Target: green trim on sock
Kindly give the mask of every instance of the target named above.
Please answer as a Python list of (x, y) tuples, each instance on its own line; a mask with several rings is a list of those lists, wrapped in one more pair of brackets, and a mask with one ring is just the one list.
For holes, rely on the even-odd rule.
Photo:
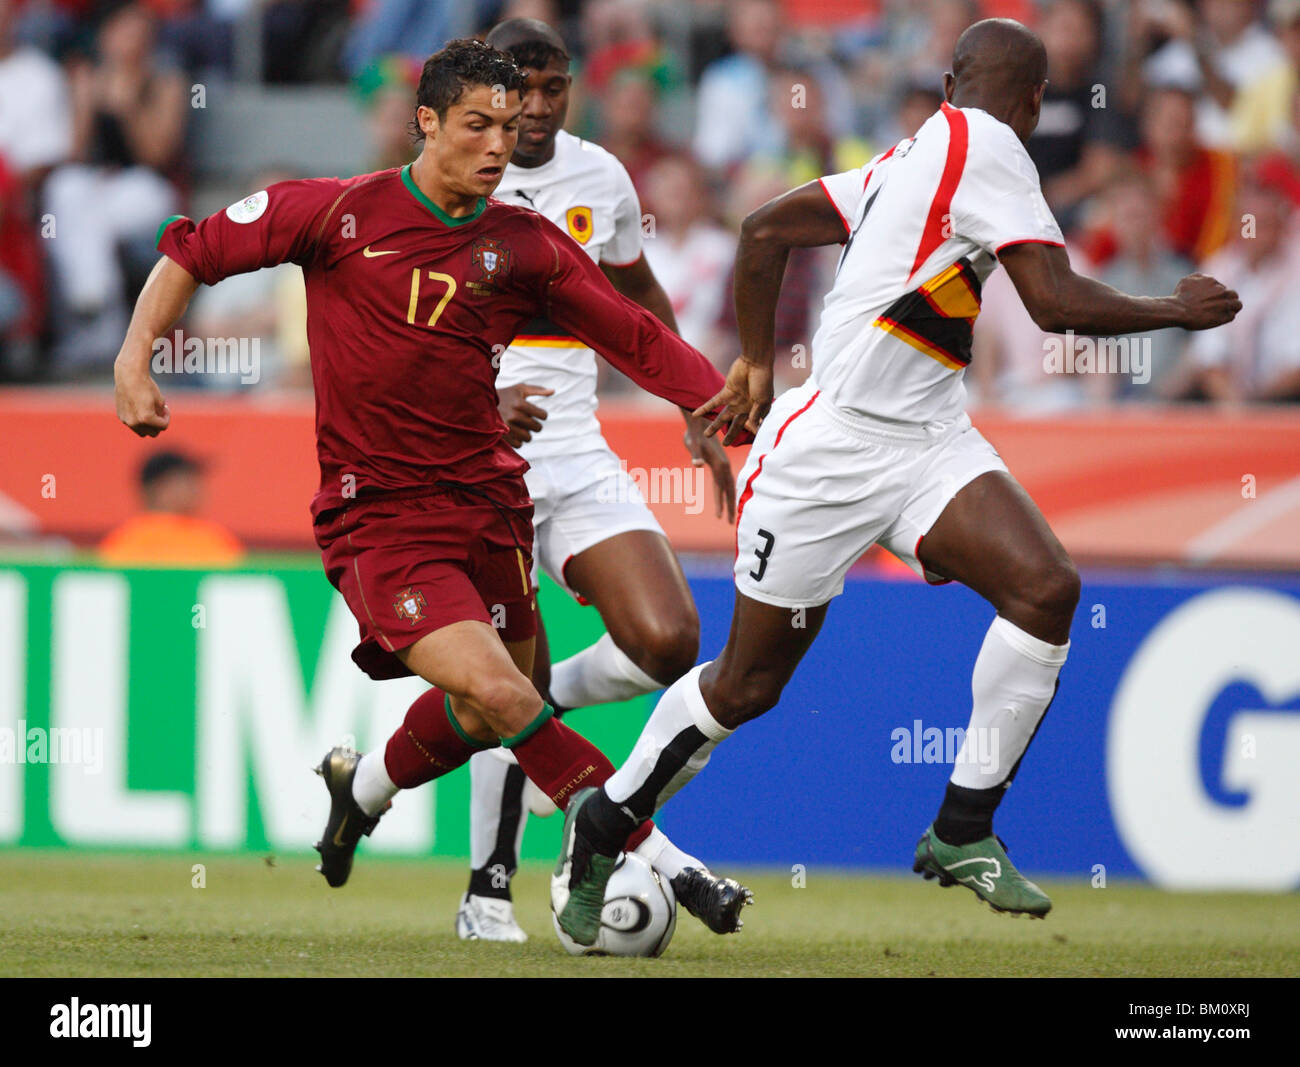
[(495, 743), (485, 743), (469, 735), (463, 728), (453, 712), (450, 701), (450, 696), (445, 694), (444, 705), (447, 717), (451, 725), (460, 738), (470, 746), (480, 749), (488, 749), (497, 747)]
[(544, 703), (542, 711), (519, 733), (509, 738), (501, 738), (502, 747), (512, 749), (524, 743), (536, 733), (555, 713), (555, 709), (548, 703)]
[(172, 222), (186, 218), (186, 216), (180, 215), (172, 215), (163, 221), (158, 228), (155, 237), (155, 247), (156, 249), (165, 230)]

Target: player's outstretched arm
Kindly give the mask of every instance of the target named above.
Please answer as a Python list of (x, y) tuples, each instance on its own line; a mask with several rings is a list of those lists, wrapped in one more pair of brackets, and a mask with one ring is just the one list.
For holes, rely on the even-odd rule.
[(152, 270), (139, 296), (123, 343), (114, 364), (116, 410), (120, 420), (137, 435), (154, 437), (168, 427), (170, 414), (162, 394), (150, 373), (150, 361), (155, 339), (164, 334), (182, 315), (199, 283), (183, 268), (164, 255)]
[[(716, 517), (725, 517), (728, 523), (734, 523), (736, 499), (734, 478), (727, 455), (718, 442), (706, 434), (707, 421), (685, 408), (681, 408), (686, 427), (684, 442), (695, 467), (708, 466), (713, 478)], [(646, 309), (675, 333), (680, 332), (671, 303), (643, 253), (636, 261), (626, 265), (601, 264), (601, 269), (619, 293)]]
[(1209, 276), (1193, 274), (1182, 279), (1171, 297), (1135, 297), (1074, 272), (1063, 247), (1039, 243), (1022, 243), (1003, 249), (999, 256), (1033, 321), (1045, 332), (1057, 333), (1069, 330), (1091, 335), (1110, 335), (1174, 327), (1197, 331), (1229, 323), (1242, 308), (1237, 294)]
[(641, 306), (617, 292), (610, 281), (582, 250), (551, 224), (538, 216), (535, 222), (540, 227), (554, 257), (554, 266), (544, 286), (546, 316), (590, 347), (644, 389), (691, 411), (717, 392), (723, 381), (718, 370), (702, 355)]

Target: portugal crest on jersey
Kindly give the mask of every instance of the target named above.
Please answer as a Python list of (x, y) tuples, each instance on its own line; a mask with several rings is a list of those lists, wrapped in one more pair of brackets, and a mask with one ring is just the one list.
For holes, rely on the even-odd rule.
[(424, 609), (427, 605), (424, 595), (408, 586), (397, 594), (393, 606), (398, 618), (413, 623), (423, 620), (424, 616)]
[(491, 283), (508, 271), (510, 260), (510, 253), (493, 238), (484, 237), (477, 240), (472, 249), (473, 261), (481, 272), (480, 283)]
[(568, 231), (571, 237), (584, 246), (591, 238), (593, 229), (592, 208), (585, 206), (576, 206), (569, 209), (566, 213), (566, 222)]

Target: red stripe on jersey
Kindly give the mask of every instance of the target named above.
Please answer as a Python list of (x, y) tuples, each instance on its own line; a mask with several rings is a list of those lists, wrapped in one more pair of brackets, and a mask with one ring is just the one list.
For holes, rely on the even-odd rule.
[(1000, 255), (1004, 249), (1024, 244), (1041, 244), (1056, 247), (1065, 247), (1062, 242), (1048, 240), (1044, 239), (1026, 238), (1009, 241), (999, 246), (995, 250), (995, 255)]
[(968, 144), (968, 128), (967, 119), (961, 111), (944, 101), (941, 108), (949, 126), (949, 144), (944, 167), (935, 196), (932, 202), (910, 274), (909, 280), (930, 256), (944, 241), (945, 220), (951, 217), (951, 201), (961, 177), (966, 159)]
[(851, 228), (847, 220), (839, 208), (826, 185), (824, 180), (819, 177), (818, 182), (840, 219), (845, 229), (846, 234), (851, 233)]
[(768, 454), (778, 446), (785, 431), (792, 422), (810, 408), (820, 394), (819, 389), (803, 407), (791, 415), (779, 429), (771, 449), (760, 457), (755, 470), (747, 481), (737, 506), (736, 527), (736, 542), (735, 555), (738, 556), (738, 532), (745, 505), (752, 495), (754, 482), (762, 470), (762, 464)]

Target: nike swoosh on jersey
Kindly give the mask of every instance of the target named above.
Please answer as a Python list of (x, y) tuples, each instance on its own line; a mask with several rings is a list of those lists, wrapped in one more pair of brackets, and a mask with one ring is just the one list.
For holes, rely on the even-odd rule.
[(363, 250), (363, 256), (367, 258), (373, 258), (393, 254), (398, 254), (399, 250), (390, 250), (372, 251), (368, 244)]

